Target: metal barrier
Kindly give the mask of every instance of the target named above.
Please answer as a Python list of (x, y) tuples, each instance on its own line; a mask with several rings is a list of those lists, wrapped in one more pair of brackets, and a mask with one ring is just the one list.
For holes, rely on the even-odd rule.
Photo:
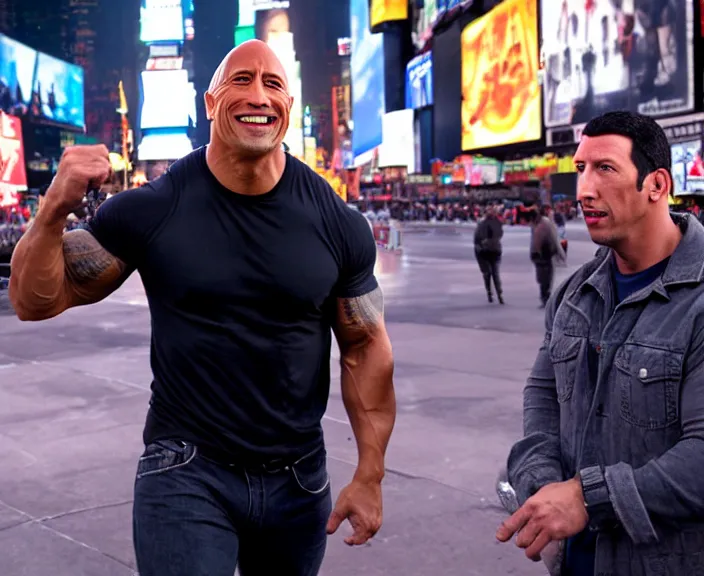
[(402, 249), (401, 235), (401, 231), (399, 227), (392, 223), (375, 223), (373, 226), (374, 237), (378, 246), (390, 251), (397, 251)]

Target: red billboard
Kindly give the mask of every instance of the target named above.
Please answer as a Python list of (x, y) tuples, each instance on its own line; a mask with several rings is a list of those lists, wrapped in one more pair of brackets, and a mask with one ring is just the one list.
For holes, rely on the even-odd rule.
[(19, 118), (0, 112), (0, 206), (14, 205), (18, 202), (17, 192), (27, 189), (27, 180), (22, 137), (21, 122)]

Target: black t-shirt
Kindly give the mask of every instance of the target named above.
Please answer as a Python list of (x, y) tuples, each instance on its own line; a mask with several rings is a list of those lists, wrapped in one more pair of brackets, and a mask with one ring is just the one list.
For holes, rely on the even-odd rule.
[(152, 397), (144, 433), (145, 444), (164, 438), (177, 438), (235, 456), (264, 459), (294, 456), (322, 443), (321, 420), (327, 405), (330, 380), (331, 327), (336, 311), (336, 298), (358, 297), (375, 289), (376, 245), (365, 217), (349, 208), (320, 176), (289, 154), (281, 181), (268, 193), (256, 196), (239, 195), (221, 186), (207, 166), (204, 147), (173, 164), (166, 174), (143, 188), (120, 193), (102, 204), (88, 228), (106, 250), (141, 273), (152, 317), (151, 365), (153, 373)]

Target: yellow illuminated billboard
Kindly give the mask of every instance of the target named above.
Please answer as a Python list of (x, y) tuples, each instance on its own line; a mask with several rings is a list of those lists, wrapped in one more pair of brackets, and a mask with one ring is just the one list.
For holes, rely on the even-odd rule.
[(467, 25), (463, 31), (461, 39), (462, 53), (462, 147), (463, 151), (536, 140), (541, 137), (541, 91), (538, 81), (538, 65), (539, 55), (537, 21), (537, 0), (505, 0), (491, 11)]
[(384, 22), (406, 20), (408, 17), (408, 0), (371, 0), (370, 11), (370, 23), (372, 30)]

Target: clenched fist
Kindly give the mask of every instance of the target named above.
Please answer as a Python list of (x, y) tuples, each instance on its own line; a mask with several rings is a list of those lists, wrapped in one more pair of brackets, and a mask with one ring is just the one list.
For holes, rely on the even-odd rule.
[(107, 147), (103, 145), (70, 146), (64, 152), (60, 161), (57, 172), (50, 186), (42, 203), (42, 209), (52, 220), (63, 221), (70, 214), (82, 206), (85, 196), (89, 190), (100, 187), (111, 176), (111, 170)]

